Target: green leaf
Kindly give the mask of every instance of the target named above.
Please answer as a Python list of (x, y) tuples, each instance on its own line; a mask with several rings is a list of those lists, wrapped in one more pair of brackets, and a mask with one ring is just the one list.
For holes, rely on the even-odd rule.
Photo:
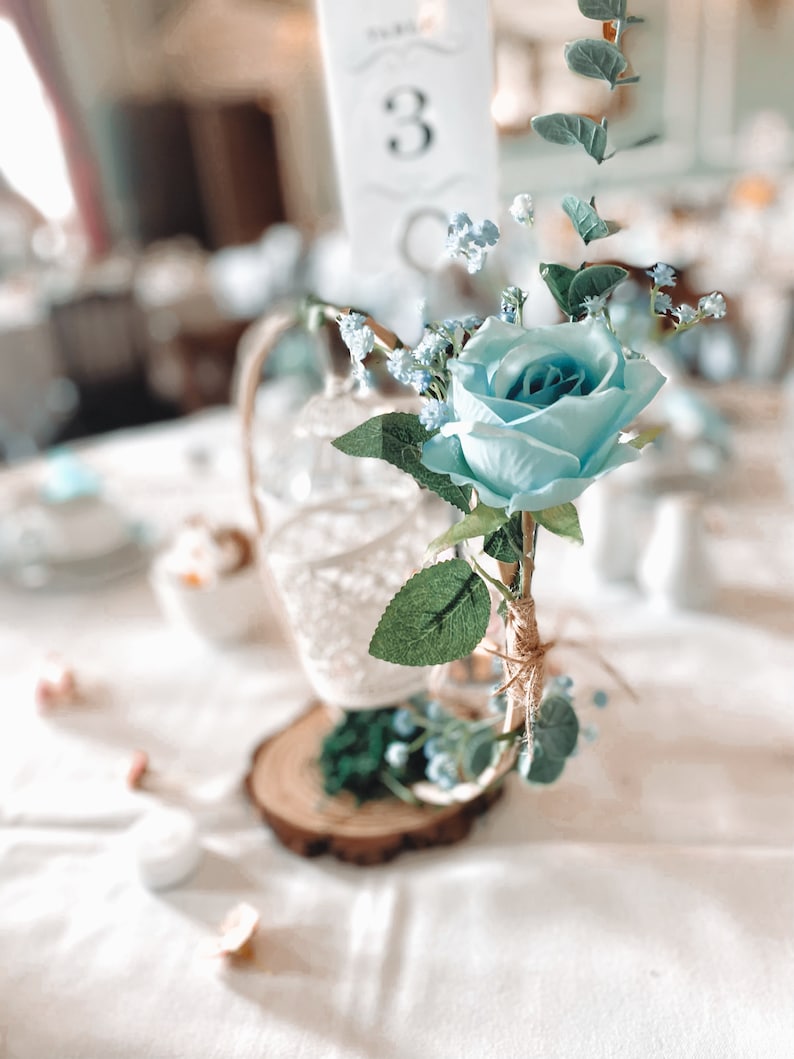
[(620, 48), (607, 40), (583, 39), (566, 44), (564, 51), (566, 62), (570, 70), (585, 77), (606, 80), (614, 90), (621, 74), (625, 73), (628, 63)]
[(508, 520), (508, 516), (503, 509), (495, 509), (479, 503), (474, 509), (430, 543), (425, 554), (425, 562), (439, 553), (469, 538), (483, 536), (497, 530)]
[(578, 0), (579, 11), (586, 17), (603, 22), (615, 20), (625, 20), (627, 0)]
[(635, 448), (640, 450), (657, 439), (665, 430), (664, 426), (658, 425), (647, 429), (641, 432), (635, 437), (630, 440), (628, 444)]
[(583, 537), (577, 511), (572, 501), (567, 503), (531, 513), (537, 523), (551, 533), (579, 544), (583, 544)]
[(412, 666), (443, 664), (467, 656), (484, 637), (490, 616), (490, 596), (485, 583), (463, 559), (452, 559), (421, 570), (410, 579), (390, 602), (373, 635), (369, 649), (371, 655), (390, 662)]
[(471, 492), (470, 487), (460, 487), (451, 482), (447, 476), (430, 471), (420, 463), (422, 445), (433, 435), (420, 423), (417, 414), (394, 412), (374, 417), (345, 434), (335, 439), (332, 443), (338, 450), (352, 456), (382, 459), (409, 474), (422, 486), (430, 490), (463, 512), (468, 512)]
[(521, 512), (516, 512), (506, 524), (485, 537), (483, 548), (485, 553), (500, 562), (507, 563), (513, 563), (521, 560), (523, 547), (523, 536), (521, 524)]
[(604, 238), (621, 229), (615, 222), (603, 220), (598, 214), (592, 203), (588, 203), (573, 195), (566, 195), (562, 201), (562, 208), (571, 220), (574, 227), (587, 246), (593, 240)]
[(492, 763), (495, 742), (493, 730), (489, 729), (473, 733), (466, 743), (461, 760), (461, 765), (463, 772), (467, 779), (474, 780)]
[(565, 760), (547, 757), (542, 752), (535, 754), (528, 772), (525, 777), (529, 782), (544, 784), (550, 784), (556, 781), (564, 770)]
[(612, 293), (620, 283), (629, 275), (627, 270), (618, 266), (606, 265), (593, 265), (577, 272), (572, 281), (569, 290), (569, 300), (570, 314), (575, 316), (583, 311), (583, 305), (585, 297), (593, 297), (606, 296)]
[(604, 159), (607, 143), (607, 128), (606, 119), (599, 124), (584, 116), (575, 114), (553, 113), (532, 118), (531, 125), (535, 132), (549, 142), (566, 145), (581, 144), (587, 153), (600, 164)]
[(557, 264), (541, 263), (539, 267), (540, 274), (553, 296), (558, 305), (566, 316), (570, 316), (569, 303), (569, 292), (572, 281), (577, 274), (576, 270)]
[(551, 694), (543, 699), (538, 715), (535, 730), (535, 739), (540, 745), (544, 756), (556, 759), (563, 759), (571, 754), (576, 746), (579, 730), (579, 723), (575, 712), (568, 698), (558, 694)]

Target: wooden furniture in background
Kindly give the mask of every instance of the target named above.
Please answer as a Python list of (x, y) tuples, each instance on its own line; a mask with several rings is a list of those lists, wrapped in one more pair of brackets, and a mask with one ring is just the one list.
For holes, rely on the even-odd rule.
[(60, 431), (59, 440), (102, 433), (119, 428), (141, 425), (174, 417), (180, 413), (178, 407), (155, 393), (150, 384), (148, 372), (149, 337), (146, 320), (131, 291), (126, 289), (112, 292), (88, 292), (50, 305), (50, 318), (62, 374), (73, 382), (77, 390), (79, 403), (76, 412)]

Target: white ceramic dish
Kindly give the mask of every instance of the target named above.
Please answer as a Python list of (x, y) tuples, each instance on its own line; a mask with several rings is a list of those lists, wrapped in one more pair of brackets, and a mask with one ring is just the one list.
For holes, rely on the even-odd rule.
[(212, 584), (205, 586), (185, 585), (168, 567), (167, 555), (160, 554), (150, 568), (150, 583), (165, 617), (177, 627), (213, 642), (228, 643), (250, 639), (262, 628), (264, 609), (264, 589), (255, 565), (249, 564), (234, 573), (220, 577)]

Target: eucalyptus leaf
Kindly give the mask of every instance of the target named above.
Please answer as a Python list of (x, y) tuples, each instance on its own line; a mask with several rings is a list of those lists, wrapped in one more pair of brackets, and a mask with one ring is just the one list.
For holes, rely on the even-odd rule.
[(492, 764), (495, 743), (493, 729), (476, 731), (468, 740), (464, 748), (461, 761), (461, 767), (467, 779), (474, 780), (486, 769)]
[(485, 553), (500, 562), (507, 563), (513, 563), (521, 560), (523, 547), (523, 536), (521, 524), (521, 513), (517, 512), (501, 527), (485, 537), (483, 548)]
[(565, 759), (550, 758), (542, 753), (536, 753), (531, 763), (528, 773), (525, 777), (530, 783), (551, 784), (559, 778), (565, 766)]
[(559, 694), (551, 694), (544, 698), (537, 719), (535, 729), (535, 741), (540, 744), (543, 758), (563, 759), (569, 756), (576, 747), (579, 731), (579, 721), (569, 699)]
[(571, 501), (561, 505), (552, 507), (533, 513), (533, 517), (538, 524), (551, 533), (579, 544), (583, 544), (583, 536), (576, 508)]
[(620, 283), (624, 281), (628, 275), (628, 271), (620, 266), (604, 265), (593, 265), (577, 272), (572, 281), (569, 290), (569, 299), (570, 315), (577, 315), (583, 310), (584, 298), (589, 297), (605, 297), (612, 293)]
[(532, 117), (531, 124), (535, 132), (549, 142), (565, 145), (581, 144), (587, 153), (600, 164), (604, 160), (607, 144), (607, 125), (605, 119), (600, 125), (583, 115), (560, 113)]
[(573, 280), (578, 271), (559, 264), (541, 263), (539, 267), (540, 274), (554, 298), (557, 304), (566, 316), (570, 316), (569, 301), (569, 291)]
[(490, 596), (485, 583), (463, 559), (452, 559), (421, 570), (408, 581), (387, 606), (370, 642), (369, 651), (374, 657), (398, 664), (416, 666), (443, 664), (468, 655), (484, 637), (490, 617)]
[(607, 40), (583, 39), (566, 44), (564, 52), (566, 62), (570, 70), (586, 77), (604, 80), (614, 89), (620, 77), (626, 70), (628, 63), (620, 48)]
[(571, 220), (572, 224), (586, 245), (595, 240), (607, 237), (621, 228), (614, 222), (602, 219), (593, 205), (586, 202), (573, 195), (566, 195), (562, 201), (562, 208)]
[(503, 509), (492, 508), (479, 503), (474, 509), (436, 538), (429, 544), (425, 556), (425, 562), (439, 553), (465, 540), (475, 537), (484, 536), (498, 530), (509, 518)]
[(617, 20), (624, 20), (626, 16), (626, 10), (627, 0), (578, 0), (579, 11), (586, 17), (603, 22)]
[(463, 512), (468, 512), (471, 493), (470, 488), (454, 485), (447, 476), (430, 471), (421, 464), (421, 447), (433, 435), (420, 423), (416, 414), (393, 412), (372, 418), (345, 434), (335, 439), (332, 443), (338, 450), (352, 456), (382, 459), (409, 474), (422, 486), (433, 492)]

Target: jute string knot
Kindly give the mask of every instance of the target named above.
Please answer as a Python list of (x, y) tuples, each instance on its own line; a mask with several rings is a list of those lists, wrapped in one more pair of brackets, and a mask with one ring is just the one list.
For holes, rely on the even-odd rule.
[(545, 678), (545, 655), (554, 645), (553, 641), (543, 643), (540, 639), (536, 617), (534, 599), (528, 597), (507, 603), (506, 634), (506, 653), (501, 656), (505, 664), (507, 679), (498, 690), (508, 694), (508, 706), (505, 723), (505, 731), (517, 728), (516, 715), (519, 711), (523, 713), (529, 755), (533, 752), (535, 723), (542, 696)]

